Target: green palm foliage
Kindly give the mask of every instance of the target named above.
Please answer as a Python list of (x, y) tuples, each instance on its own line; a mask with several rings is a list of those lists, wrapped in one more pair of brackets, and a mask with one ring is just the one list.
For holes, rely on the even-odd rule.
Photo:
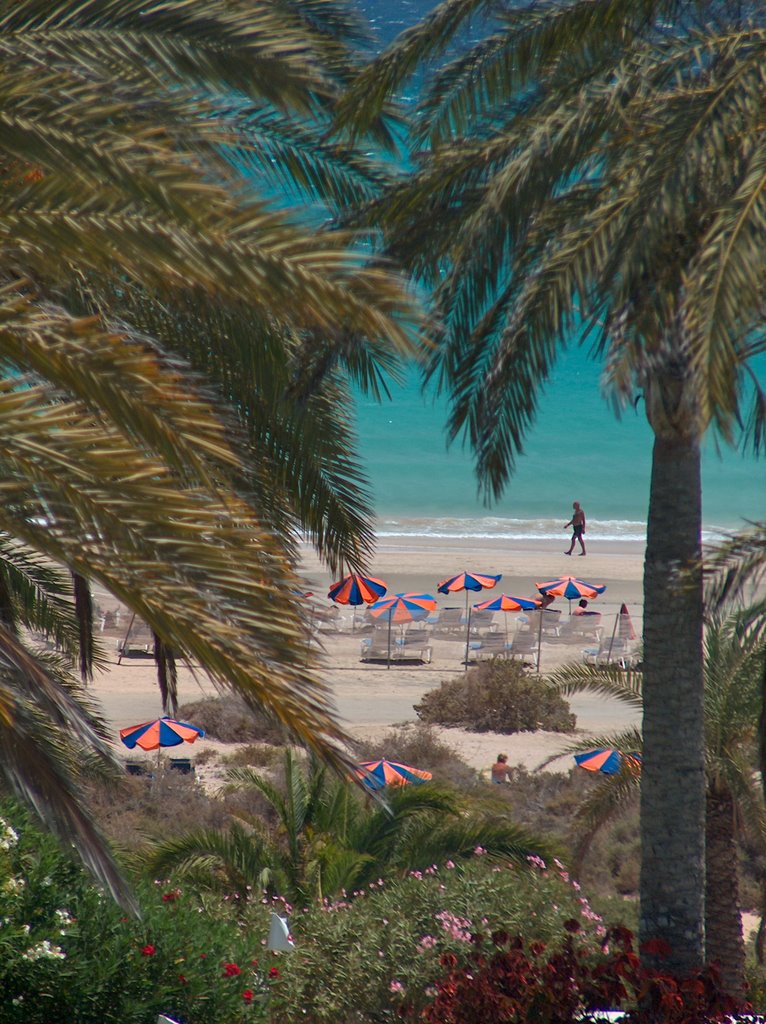
[[(705, 669), (706, 882), (706, 946), (708, 958), (720, 963), (724, 983), (731, 992), (743, 997), (745, 957), (738, 884), (737, 833), (744, 828), (766, 849), (766, 808), (752, 769), (762, 697), (761, 679), (766, 663), (766, 628), (752, 607), (722, 616), (714, 616), (706, 627), (704, 641)], [(576, 863), (582, 861), (596, 831), (639, 796), (642, 774), (625, 765), (614, 778), (603, 777), (579, 807), (574, 822)], [(552, 684), (564, 695), (587, 692), (615, 699), (635, 710), (642, 708), (642, 674), (615, 669), (570, 665), (553, 674)], [(642, 750), (641, 732), (632, 730), (616, 735), (586, 737), (566, 749), (573, 753), (607, 745), (625, 752)]]
[[(603, 363), (603, 387), (619, 411), (641, 404), (655, 435), (647, 531), (644, 638), (645, 676), (641, 936), (665, 938), (673, 949), (673, 966), (684, 972), (703, 960), (704, 797), (700, 450), (701, 439), (712, 428), (727, 444), (743, 436), (759, 451), (766, 441), (766, 393), (751, 362), (763, 349), (764, 170), (762, 130), (764, 31), (759, 24), (730, 24), (727, 4), (572, 0), (520, 6), (494, 14), (480, 40), (433, 73), (417, 112), (413, 139), (424, 147), (417, 169), (368, 210), (368, 220), (387, 229), (389, 250), (432, 286), (438, 327), (431, 373), (451, 395), (450, 434), (466, 436), (475, 452), (479, 482), (489, 499), (507, 487), (561, 346), (580, 344)], [(448, 0), (421, 25), (400, 37), (364, 75), (348, 110), (363, 123), (379, 109), (380, 99), (423, 59), (442, 52), (466, 18), (487, 8), (474, 0)]]
[[(410, 352), (416, 316), (402, 283), (386, 266), (366, 260), (350, 234), (328, 229), (338, 207), (376, 194), (382, 175), (370, 160), (349, 150), (331, 130), (333, 114), (354, 68), (361, 28), (343, 5), (330, 0), (274, 4), (271, 0), (0, 0), (0, 682), (0, 769), (7, 783), (74, 844), (109, 888), (127, 899), (123, 885), (79, 797), (78, 769), (89, 751), (105, 764), (111, 759), (103, 725), (16, 627), (46, 632), (88, 672), (93, 659), (87, 580), (96, 580), (152, 626), (169, 667), (174, 654), (199, 663), (218, 686), (235, 688), (250, 704), (265, 707), (303, 742), (338, 766), (346, 763), (335, 744), (341, 735), (326, 691), (307, 665), (303, 624), (289, 592), (301, 589), (292, 569), (297, 531), (304, 531), (330, 563), (361, 564), (369, 550), (368, 499), (343, 401), (350, 379), (379, 392), (400, 353)], [(289, 213), (276, 200), (286, 181), (304, 209)], [(165, 673), (165, 699), (174, 704), (173, 672)]]
[(492, 809), (466, 809), (455, 793), (431, 784), (387, 789), (385, 799), (363, 795), (353, 783), (329, 776), (325, 767), (312, 758), (307, 763), (289, 750), (285, 752), (282, 784), (249, 768), (233, 769), (228, 774), (233, 782), (259, 791), (276, 817), (276, 826), (270, 830), (259, 817), (249, 817), (225, 830), (201, 830), (168, 840), (149, 852), (145, 861), (149, 873), (177, 871), (201, 887), (219, 884), (242, 893), (265, 888), (297, 904), (353, 892), (386, 875), (424, 869), (450, 858), (457, 861), (471, 858), (479, 845), (490, 858), (512, 859), (524, 864), (528, 855), (551, 856), (547, 843), (514, 825)]

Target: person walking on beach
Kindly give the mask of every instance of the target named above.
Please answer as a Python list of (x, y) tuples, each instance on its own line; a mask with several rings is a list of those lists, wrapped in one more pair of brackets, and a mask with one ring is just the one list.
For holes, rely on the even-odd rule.
[(572, 539), (569, 550), (563, 553), (567, 555), (571, 555), (577, 540), (581, 549), (580, 556), (586, 556), (586, 551), (583, 538), (585, 533), (586, 521), (585, 514), (580, 505), (576, 500), (573, 504), (573, 514), (571, 520), (565, 525), (564, 530), (572, 525), (573, 531)]
[(502, 753), (497, 755), (497, 761), (492, 765), (491, 772), (492, 783), (500, 785), (510, 781), (510, 769), (507, 764), (507, 755)]

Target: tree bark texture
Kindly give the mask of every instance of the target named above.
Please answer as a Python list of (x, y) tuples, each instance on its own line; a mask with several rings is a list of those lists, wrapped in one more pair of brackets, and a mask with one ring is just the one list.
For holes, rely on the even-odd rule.
[(705, 775), (704, 752), (704, 685), (702, 643), (702, 584), (698, 566), (701, 555), (701, 497), (699, 445), (692, 432), (686, 436), (672, 433), (655, 435), (647, 532), (644, 581), (644, 693), (641, 819), (640, 944), (652, 939), (664, 940), (671, 950), (667, 959), (644, 950), (643, 959), (648, 966), (661, 967), (685, 976), (704, 962)]
[(708, 791), (706, 808), (706, 884), (705, 907), (706, 931), (706, 956), (709, 961), (718, 963), (723, 986), (729, 994), (742, 1001), (745, 997), (745, 949), (739, 897), (738, 857), (735, 839), (734, 804), (731, 792), (724, 788), (716, 792)]

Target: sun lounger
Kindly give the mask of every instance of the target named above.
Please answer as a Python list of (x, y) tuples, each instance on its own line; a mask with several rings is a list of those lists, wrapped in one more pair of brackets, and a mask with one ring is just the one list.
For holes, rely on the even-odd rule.
[(465, 626), (462, 609), (458, 607), (449, 607), (441, 610), (436, 621), (433, 624), (433, 634), (441, 636), (465, 636)]
[(515, 635), (510, 646), (510, 657), (521, 660), (525, 664), (535, 665), (537, 660), (538, 644), (538, 640), (537, 635), (529, 630), (519, 630)]
[(542, 636), (547, 638), (560, 636), (560, 623), (561, 613), (561, 609), (545, 609), (541, 611), (531, 611), (526, 614), (526, 628), (537, 637), (540, 627), (540, 617), (542, 613)]
[(119, 655), (126, 656), (132, 653), (141, 653), (148, 654), (154, 652), (154, 636), (149, 626), (136, 617), (127, 633), (116, 641), (116, 648)]
[(586, 614), (573, 615), (568, 621), (561, 625), (559, 633), (560, 638), (566, 642), (577, 643), (583, 640), (590, 639), (599, 642), (602, 636), (602, 618), (601, 613), (590, 613)]
[(616, 664), (625, 669), (632, 667), (637, 663), (639, 655), (632, 642), (619, 637), (603, 638), (598, 647), (587, 648), (583, 650), (583, 660), (586, 664), (597, 665), (603, 665)]
[(510, 657), (512, 653), (512, 644), (507, 641), (504, 633), (497, 632), (486, 636), (480, 640), (470, 642), (468, 656), (470, 660), (476, 661), (488, 658), (503, 657)]
[(489, 634), (494, 631), (494, 612), (486, 610), (472, 612), (470, 622), (472, 635), (478, 635)]

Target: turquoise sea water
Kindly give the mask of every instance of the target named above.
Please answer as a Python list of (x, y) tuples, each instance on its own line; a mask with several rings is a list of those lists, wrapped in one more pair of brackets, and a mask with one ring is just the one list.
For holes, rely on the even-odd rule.
[[(579, 350), (564, 353), (541, 403), (541, 412), (504, 498), (490, 509), (484, 506), (478, 493), (470, 455), (457, 444), (447, 451), (445, 434), (446, 402), (422, 393), (415, 370), (404, 387), (393, 390), (392, 401), (381, 406), (361, 397), (357, 403), (361, 453), (374, 491), (380, 536), (455, 536), (535, 538), (564, 536), (562, 526), (570, 517), (572, 501), (578, 499), (587, 513), (590, 536), (606, 539), (644, 539), (648, 499), (652, 436), (642, 409), (625, 411), (619, 421), (599, 390), (599, 366), (585, 361)], [(703, 513), (706, 535), (743, 526), (743, 521), (766, 518), (766, 464), (727, 448), (717, 452), (711, 436), (705, 448), (703, 466)]]
[[(624, 413), (620, 421), (600, 393), (598, 365), (588, 362), (582, 349), (563, 352), (514, 477), (503, 500), (488, 510), (479, 498), (470, 457), (457, 443), (448, 453), (445, 443), (446, 402), (422, 394), (415, 370), (404, 388), (393, 388), (393, 400), (381, 406), (361, 398), (358, 403), (359, 445), (374, 492), (380, 536), (428, 536), (518, 538), (565, 537), (562, 526), (570, 517), (573, 499), (580, 501), (588, 516), (589, 534), (594, 539), (644, 539), (647, 510), (652, 438), (642, 408)], [(711, 437), (706, 447), (703, 472), (703, 513), (706, 536), (743, 526), (744, 520), (766, 519), (766, 464), (727, 449), (719, 456)], [(434, 0), (358, 0), (382, 45), (427, 13)], [(766, 383), (766, 360), (760, 360), (759, 376)]]

